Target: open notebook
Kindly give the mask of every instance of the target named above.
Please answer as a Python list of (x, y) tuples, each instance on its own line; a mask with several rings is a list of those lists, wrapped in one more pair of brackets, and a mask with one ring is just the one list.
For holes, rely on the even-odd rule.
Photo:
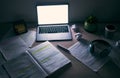
[[(9, 60), (7, 58), (5, 62), (4, 59), (1, 54), (3, 54), (3, 52), (5, 52), (2, 47), (0, 56), (1, 60), (0, 58), (0, 78), (9, 78), (9, 77), (11, 78), (45, 78), (52, 75), (54, 73), (63, 72), (67, 67), (71, 66), (71, 61), (64, 55), (53, 45), (49, 42), (48, 41), (44, 42), (34, 47), (29, 49), (30, 50), (24, 51), (24, 52), (20, 54), (19, 52), (16, 57)], [(10, 48), (14, 51), (15, 53), (14, 49)], [(14, 53), (8, 52), (12, 54)], [(24, 47), (19, 47), (22, 48)], [(10, 76), (8, 77), (6, 76)]]
[(48, 40), (46, 41), (50, 40), (48, 41), (55, 40), (71, 40), (72, 38), (70, 30), (68, 23), (69, 18), (68, 15), (68, 6), (69, 8), (68, 4), (62, 4), (58, 5), (41, 5), (37, 6), (37, 13), (38, 23), (36, 35), (36, 41), (44, 41)]

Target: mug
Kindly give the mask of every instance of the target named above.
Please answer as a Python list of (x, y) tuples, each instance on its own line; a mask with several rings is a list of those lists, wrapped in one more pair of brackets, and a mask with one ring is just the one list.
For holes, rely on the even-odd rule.
[(105, 37), (111, 39), (113, 38), (116, 30), (116, 27), (113, 25), (109, 24), (105, 26)]
[(116, 46), (120, 48), (120, 41), (119, 39), (116, 43)]

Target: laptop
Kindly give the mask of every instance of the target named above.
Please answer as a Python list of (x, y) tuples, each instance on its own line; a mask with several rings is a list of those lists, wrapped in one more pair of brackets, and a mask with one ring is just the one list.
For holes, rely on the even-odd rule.
[(68, 23), (69, 19), (68, 14), (68, 8), (69, 8), (68, 4), (61, 4), (57, 5), (38, 5), (37, 7), (37, 11), (38, 25), (36, 31), (36, 41), (47, 41), (62, 40), (72, 40), (72, 37), (70, 29)]

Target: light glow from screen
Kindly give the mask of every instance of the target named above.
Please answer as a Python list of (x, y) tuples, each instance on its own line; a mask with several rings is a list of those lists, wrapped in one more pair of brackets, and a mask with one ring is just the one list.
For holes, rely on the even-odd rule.
[(37, 6), (37, 10), (38, 22), (39, 25), (44, 24), (57, 24), (64, 23), (68, 23), (68, 5), (48, 5), (50, 6), (46, 5), (42, 5), (44, 6)]

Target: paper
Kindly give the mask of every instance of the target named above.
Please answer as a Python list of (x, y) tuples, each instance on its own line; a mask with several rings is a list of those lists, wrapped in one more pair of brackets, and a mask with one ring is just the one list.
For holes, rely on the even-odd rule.
[(32, 59), (28, 54), (24, 53), (23, 54), (16, 58), (9, 61), (4, 64), (5, 69), (7, 70), (11, 78), (45, 78), (47, 75), (41, 67), (35, 62), (34, 63), (34, 59), (33, 61)]
[(110, 54), (110, 56), (115, 64), (120, 68), (120, 47), (114, 46)]
[(2, 66), (0, 66), (0, 78), (9, 78), (9, 76), (7, 72), (6, 72)]
[(28, 47), (32, 47), (32, 45), (35, 41), (36, 35), (35, 36), (35, 31), (31, 31), (29, 30), (28, 32), (20, 35), (21, 38), (25, 41), (28, 46)]
[(31, 47), (32, 45), (35, 41), (36, 35), (35, 36), (36, 31), (32, 30), (27, 30), (29, 31), (20, 35), (17, 35), (15, 34), (13, 29), (10, 29), (5, 35), (2, 39), (3, 40), (13, 37), (18, 36), (22, 38), (24, 40), (28, 47)]
[(18, 37), (13, 37), (2, 41), (1, 43), (0, 41), (0, 48), (1, 52), (5, 58), (6, 60), (10, 60), (16, 57), (27, 50), (28, 50), (28, 48), (26, 44), (21, 38), (17, 36)]
[(70, 60), (66, 57), (56, 48), (50, 43), (48, 41), (46, 42), (45, 42), (29, 50), (29, 51), (36, 59), (39, 63), (40, 64), (41, 64), (44, 69), (45, 69), (48, 74), (51, 74), (60, 68), (69, 63), (70, 63)]
[(0, 53), (0, 65), (4, 64), (6, 61), (1, 52)]
[(102, 58), (97, 58), (92, 55), (89, 51), (89, 44), (86, 40), (86, 42), (80, 42), (82, 41), (75, 43), (74, 45), (69, 48), (70, 52), (75, 58), (81, 62), (94, 71), (96, 72), (110, 59), (108, 57)]

